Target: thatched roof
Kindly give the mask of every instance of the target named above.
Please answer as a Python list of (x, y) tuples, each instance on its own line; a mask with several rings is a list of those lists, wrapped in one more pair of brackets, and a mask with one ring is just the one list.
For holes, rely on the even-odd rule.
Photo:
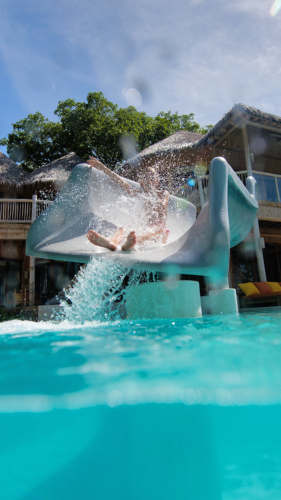
[(212, 158), (211, 150), (214, 145), (226, 134), (232, 129), (241, 127), (242, 120), (247, 122), (247, 124), (254, 123), (273, 127), (281, 130), (281, 117), (263, 112), (255, 108), (240, 103), (235, 105), (203, 136), (183, 131), (178, 132), (146, 149), (122, 165), (118, 170), (120, 174), (128, 177), (135, 178), (137, 170), (145, 166), (154, 166), (164, 170), (168, 167), (174, 168), (194, 163), (199, 160), (203, 160), (207, 161)]
[(0, 152), (0, 185), (9, 188), (15, 189), (17, 190), (21, 188), (23, 183), (26, 178), (26, 174), (23, 169), (5, 155), (4, 153)]
[(68, 179), (70, 174), (75, 166), (80, 163), (85, 163), (85, 161), (74, 153), (72, 152), (60, 158), (55, 160), (48, 164), (37, 169), (33, 172), (27, 175), (25, 183), (25, 187), (34, 189), (32, 191), (38, 190), (49, 189), (57, 191), (61, 191), (60, 190)]
[(181, 130), (162, 140), (152, 145), (145, 149), (137, 155), (140, 158), (144, 158), (156, 154), (160, 152), (168, 151), (185, 146), (192, 144), (200, 139), (205, 136), (200, 134), (187, 131)]
[[(205, 136), (200, 134), (182, 130), (177, 132), (166, 138), (143, 150), (137, 155), (120, 166), (117, 172), (126, 177), (136, 179), (137, 177), (136, 171), (143, 166), (156, 166), (164, 170), (167, 166), (171, 166), (171, 157), (175, 151), (176, 153), (189, 147)], [(174, 162), (174, 166), (179, 166), (176, 158), (173, 158)]]
[(240, 128), (243, 120), (249, 125), (252, 123), (273, 127), (281, 130), (281, 117), (271, 114), (263, 112), (255, 108), (239, 103), (233, 106), (217, 123), (214, 127), (213, 127), (193, 146), (198, 147), (213, 144), (226, 134), (231, 128)]

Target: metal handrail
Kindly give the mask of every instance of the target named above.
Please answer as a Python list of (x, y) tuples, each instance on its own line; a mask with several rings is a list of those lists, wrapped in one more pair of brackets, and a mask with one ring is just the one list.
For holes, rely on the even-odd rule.
[[(252, 170), (253, 174), (257, 174), (265, 176), (277, 177), (281, 178), (281, 175), (277, 174), (273, 174), (265, 172), (258, 171), (254, 170)], [(244, 171), (236, 171), (236, 173), (239, 177), (239, 174), (247, 174), (247, 170), (242, 170)]]
[[(258, 175), (266, 177), (270, 177), (274, 178), (275, 184), (277, 203), (281, 203), (281, 192), (280, 192), (277, 179), (279, 178), (280, 180), (281, 176), (281, 175), (277, 174), (273, 174), (254, 170), (252, 171), (253, 175)], [(236, 172), (239, 177), (245, 186), (246, 184), (247, 175), (248, 175), (246, 170), (242, 170), (244, 171), (240, 171)], [(262, 201), (266, 202), (268, 200), (261, 198), (260, 200), (258, 197), (258, 201)]]
[[(281, 175), (277, 174), (272, 174), (270, 173), (253, 170), (253, 175), (258, 175), (266, 177), (270, 177), (274, 178), (275, 184), (277, 203), (281, 203), (281, 193), (278, 184), (278, 180), (276, 179), (281, 179)], [(247, 175), (248, 175), (246, 170), (242, 170), (244, 171), (240, 171), (236, 172), (239, 177), (245, 186), (246, 184)], [(266, 202), (267, 200), (262, 198), (257, 200)]]

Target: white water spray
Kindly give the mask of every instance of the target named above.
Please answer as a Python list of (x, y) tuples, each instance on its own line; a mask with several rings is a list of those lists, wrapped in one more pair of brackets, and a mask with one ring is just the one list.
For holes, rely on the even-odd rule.
[(77, 280), (73, 286), (65, 291), (67, 301), (61, 302), (62, 310), (59, 314), (59, 319), (66, 319), (71, 323), (78, 324), (82, 324), (89, 321), (104, 321), (121, 319), (126, 317), (125, 300), (125, 290), (132, 286), (136, 286), (141, 281), (148, 281), (155, 278), (153, 273), (142, 272), (131, 269), (125, 268), (114, 262), (112, 262), (106, 258), (100, 257), (91, 260), (88, 265), (78, 273)]

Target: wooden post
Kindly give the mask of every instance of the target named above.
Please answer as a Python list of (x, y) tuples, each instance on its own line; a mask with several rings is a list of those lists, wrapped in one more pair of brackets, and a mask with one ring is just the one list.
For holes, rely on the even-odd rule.
[[(34, 306), (35, 296), (35, 259), (34, 257), (30, 257), (29, 278), (29, 304), (30, 306)], [(31, 224), (36, 218), (37, 199), (37, 195), (33, 195), (32, 198), (32, 207)]]
[(198, 187), (200, 200), (201, 208), (202, 210), (204, 203), (204, 194), (202, 184), (202, 180), (199, 176), (198, 181)]
[(244, 149), (245, 160), (246, 164), (247, 172), (247, 176), (252, 176), (252, 167), (251, 162), (250, 151), (249, 147), (247, 131), (245, 122), (242, 122), (242, 133)]
[(36, 194), (32, 196), (32, 209), (31, 222), (33, 222), (36, 218), (36, 212), (37, 200), (37, 196)]
[[(258, 220), (256, 216), (254, 223), (253, 228), (255, 248), (257, 260), (260, 281), (263, 282), (267, 281), (265, 268), (263, 254), (262, 250), (263, 246), (263, 238), (261, 240)], [(242, 122), (242, 133), (243, 139), (245, 160), (247, 169), (247, 176), (252, 176), (252, 169), (248, 137), (246, 126), (245, 122)], [(256, 199), (256, 192), (255, 197)]]

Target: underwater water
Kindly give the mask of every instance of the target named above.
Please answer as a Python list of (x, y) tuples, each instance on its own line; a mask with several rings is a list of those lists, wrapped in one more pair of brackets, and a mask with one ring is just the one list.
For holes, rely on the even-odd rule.
[[(105, 304), (110, 315), (111, 293), (106, 294), (101, 281), (94, 289), (87, 273), (79, 278), (75, 289), (69, 292), (75, 308), (64, 305), (64, 319), (59, 323), (37, 323), (16, 320), (0, 324), (0, 497), (6, 500), (50, 499), (117, 500), (171, 500), (234, 500), (279, 499), (281, 495), (281, 313), (259, 313), (185, 320), (165, 320), (133, 321), (117, 319), (108, 321)], [(116, 274), (111, 274), (110, 283), (122, 275), (120, 268)], [(104, 305), (95, 313), (91, 308), (100, 301)], [(98, 274), (95, 266), (87, 272)]]

